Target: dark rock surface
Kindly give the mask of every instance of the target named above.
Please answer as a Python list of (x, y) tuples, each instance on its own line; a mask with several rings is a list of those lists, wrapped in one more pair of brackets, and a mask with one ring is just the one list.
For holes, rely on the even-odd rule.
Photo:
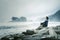
[[(1, 38), (0, 40), (58, 40), (60, 39), (55, 39), (55, 37), (49, 37), (43, 32), (42, 32), (38, 33), (40, 32), (36, 33), (32, 30), (26, 30), (26, 32), (18, 33), (20, 34), (16, 33), (18, 34), (13, 34), (7, 35)], [(44, 33), (42, 36), (41, 33)], [(48, 34), (49, 36), (49, 33)]]
[(22, 34), (28, 35), (32, 35), (36, 33), (32, 30), (27, 30), (26, 32), (22, 32)]
[(1, 40), (23, 40), (24, 36), (23, 38), (24, 34), (14, 34), (12, 35), (7, 35), (1, 38)]

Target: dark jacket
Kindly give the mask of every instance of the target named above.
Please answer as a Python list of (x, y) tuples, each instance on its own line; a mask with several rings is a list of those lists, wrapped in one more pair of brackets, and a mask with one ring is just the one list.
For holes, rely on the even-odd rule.
[(48, 25), (48, 20), (45, 20), (45, 22), (43, 22), (43, 27), (47, 27)]

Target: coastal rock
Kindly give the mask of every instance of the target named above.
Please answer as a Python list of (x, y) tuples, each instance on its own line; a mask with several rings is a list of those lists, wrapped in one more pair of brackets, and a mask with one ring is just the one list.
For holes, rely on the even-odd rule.
[(14, 34), (12, 35), (7, 35), (1, 38), (1, 40), (23, 40), (24, 36), (23, 38), (24, 34)]
[[(35, 33), (35, 30), (26, 30), (26, 32), (19, 33), (19, 34), (17, 33), (17, 34), (10, 34), (10, 35), (7, 35), (1, 38), (1, 40), (57, 40), (57, 39), (60, 40), (60, 39), (58, 39), (60, 37), (56, 38), (55, 36), (53, 36), (54, 35), (54, 33), (53, 34), (49, 34), (53, 32), (53, 29), (55, 31), (55, 30), (58, 30), (60, 26), (58, 28), (56, 28), (55, 27), (53, 28), (52, 29), (49, 27), (49, 28), (44, 28), (40, 30), (37, 30), (39, 32)], [(50, 29), (48, 30), (48, 29)], [(50, 33), (49, 32), (50, 31)], [(32, 33), (30, 34), (30, 33)], [(59, 35), (58, 35), (59, 36)]]
[(32, 35), (36, 33), (32, 30), (26, 30), (26, 32), (22, 32), (22, 34), (28, 35)]

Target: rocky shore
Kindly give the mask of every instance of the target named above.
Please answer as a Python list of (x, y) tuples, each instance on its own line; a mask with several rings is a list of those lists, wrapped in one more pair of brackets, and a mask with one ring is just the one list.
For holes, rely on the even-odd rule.
[(53, 38), (39, 38), (41, 37), (36, 35), (36, 36), (29, 35), (19, 34), (14, 34), (12, 35), (8, 35), (1, 38), (0, 40), (57, 40)]
[[(0, 40), (60, 40), (60, 39), (53, 37), (55, 36), (50, 36), (47, 30), (46, 31), (44, 27), (43, 29), (39, 30), (36, 30), (39, 32), (37, 32), (33, 30), (26, 30), (26, 32), (19, 33), (17, 34), (13, 34), (7, 35), (1, 38)], [(52, 28), (55, 30), (58, 30), (58, 28), (56, 27)], [(56, 31), (54, 31), (57, 33), (60, 33)], [(48, 29), (47, 27), (46, 29)], [(60, 27), (60, 26), (59, 25), (59, 27)], [(45, 31), (42, 31), (43, 30)]]

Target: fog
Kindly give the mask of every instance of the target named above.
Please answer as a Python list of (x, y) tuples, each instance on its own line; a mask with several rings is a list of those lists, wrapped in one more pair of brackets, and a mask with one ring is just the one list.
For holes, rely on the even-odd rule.
[[(12, 15), (13, 16), (19, 17), (23, 16), (27, 17), (31, 19), (40, 17), (43, 17), (54, 14), (57, 10), (60, 10), (60, 0), (0, 0), (0, 22), (8, 21), (11, 20)], [(32, 18), (32, 17), (33, 17), (34, 18)]]

